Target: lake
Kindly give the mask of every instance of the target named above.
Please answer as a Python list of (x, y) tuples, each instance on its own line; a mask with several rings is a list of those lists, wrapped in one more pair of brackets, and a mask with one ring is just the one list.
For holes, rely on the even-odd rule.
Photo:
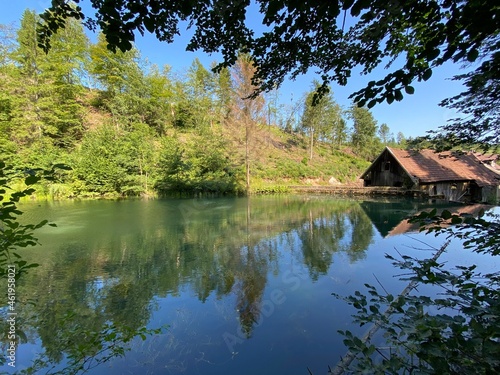
[[(24, 342), (17, 349), (15, 370), (26, 368), (42, 352), (52, 372), (63, 368), (72, 357), (86, 357), (91, 374), (308, 374), (308, 368), (315, 374), (326, 374), (329, 365), (333, 367), (346, 350), (337, 329), (363, 334), (367, 328), (352, 326), (352, 308), (331, 294), (350, 295), (367, 283), (397, 294), (408, 284), (394, 276), (400, 274), (383, 255), (387, 253), (431, 257), (445, 239), (419, 233), (403, 222), (404, 217), (430, 205), (416, 200), (353, 200), (324, 196), (273, 196), (243, 198), (40, 202), (22, 204), (23, 222), (34, 223), (46, 218), (57, 224), (56, 228), (46, 226), (36, 233), (42, 245), (21, 251), (26, 260), (41, 264), (19, 280), (16, 291), (17, 327)], [(441, 258), (463, 264), (484, 259), (454, 243)], [(122, 356), (99, 364), (100, 352), (110, 344)], [(141, 327), (152, 329), (164, 327), (159, 334), (140, 332)], [(499, 269), (495, 260), (484, 262), (489, 267)]]

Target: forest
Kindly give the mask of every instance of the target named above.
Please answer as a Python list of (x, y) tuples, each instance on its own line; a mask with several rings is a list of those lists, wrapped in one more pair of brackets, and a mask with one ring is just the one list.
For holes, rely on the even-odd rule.
[[(180, 192), (251, 193), (259, 190), (258, 184), (275, 184), (270, 191), (288, 183), (324, 182), (331, 176), (344, 183), (352, 180), (385, 143), (405, 144), (402, 133), (394, 139), (386, 125), (378, 127), (367, 108), (339, 108), (325, 86), (331, 82), (346, 84), (355, 66), (368, 73), (388, 60), (393, 63), (384, 79), (369, 82), (366, 87), (350, 96), (359, 104), (390, 103), (414, 92), (413, 83), (429, 80), (433, 69), (449, 62), (473, 68), (452, 79), (463, 81), (466, 91), (441, 103), (467, 115), (453, 120), (440, 130), (446, 142), (498, 146), (499, 52), (498, 21), (500, 8), (493, 0), (388, 2), (380, 0), (309, 2), (258, 0), (262, 21), (270, 30), (257, 36), (244, 23), (249, 2), (236, 2), (230, 8), (225, 1), (202, 1), (190, 2), (92, 2), (97, 11), (89, 24), (104, 31), (93, 44), (87, 39), (79, 22), (85, 15), (70, 2), (54, 1), (44, 16), (46, 31), (36, 34), (37, 15), (26, 11), (18, 31), (2, 26), (0, 77), (3, 90), (0, 94), (1, 153), (9, 165), (28, 174), (23, 183), (30, 186), (38, 180), (37, 192), (51, 197), (126, 196)], [(357, 311), (351, 318), (359, 326), (371, 325), (382, 331), (388, 355), (366, 337), (347, 330), (337, 330), (349, 351), (345, 357), (357, 360), (340, 363), (336, 370), (358, 373), (456, 373), (487, 374), (499, 372), (499, 272), (480, 269), (475, 261), (452, 264), (424, 254), (414, 257), (399, 253), (397, 258), (387, 255), (412, 293), (392, 294), (379, 282), (351, 295), (332, 293)], [(500, 250), (499, 215), (482, 210), (477, 218), (434, 209), (411, 218), (423, 227), (435, 223), (428, 231), (459, 242), (451, 243), (455, 253), (463, 250), (486, 258), (494, 265)], [(143, 33), (145, 29), (168, 43), (176, 33), (178, 22), (188, 20), (195, 26), (195, 34), (188, 47), (192, 50), (225, 51), (217, 74), (195, 60), (183, 75), (148, 64), (133, 47), (134, 31)], [(49, 223), (45, 220), (36, 225), (18, 224), (16, 202), (34, 190), (22, 190), (3, 204), (4, 237), (1, 264), (16, 264), (18, 277), (38, 264), (28, 264), (11, 250), (37, 244), (31, 233)], [(312, 66), (321, 68), (323, 82), (311, 84), (311, 93), (289, 107), (278, 105), (279, 93), (273, 89), (288, 74), (298, 76)], [(51, 169), (64, 165), (55, 176), (55, 183), (39, 181), (33, 169)], [(11, 170), (0, 161), (0, 196), (5, 193)], [(324, 263), (303, 254), (311, 269), (322, 272)], [(95, 335), (111, 341), (117, 336), (106, 327)], [(247, 46), (256, 62), (240, 52), (242, 44)], [(448, 247), (448, 241), (434, 251), (439, 255)], [(36, 46), (40, 38), (46, 48), (48, 55)], [(316, 234), (312, 225), (304, 238)], [(249, 209), (242, 223), (250, 223)], [(255, 254), (246, 246), (248, 260)], [(311, 241), (311, 249), (323, 250)], [(149, 267), (139, 267), (140, 276)]]
[(386, 124), (379, 125), (368, 109), (354, 105), (343, 109), (329, 92), (313, 105), (314, 94), (320, 86), (318, 82), (311, 83), (310, 92), (290, 104), (282, 104), (279, 91), (275, 90), (250, 98), (256, 87), (252, 81), (255, 69), (250, 55), (240, 54), (235, 64), (216, 73), (196, 59), (182, 72), (175, 72), (168, 66), (160, 67), (150, 63), (134, 48), (125, 52), (109, 50), (101, 33), (92, 44), (79, 20), (67, 19), (66, 26), (53, 35), (49, 54), (38, 47), (36, 26), (40, 16), (28, 9), (22, 16), (19, 29), (1, 24), (0, 57), (0, 152), (7, 164), (18, 170), (50, 170), (55, 164), (67, 166), (58, 170), (53, 181), (40, 181), (36, 188), (38, 198), (153, 196), (176, 193), (194, 194), (199, 193), (234, 194), (281, 191), (291, 184), (326, 183), (332, 178), (341, 183), (351, 183), (359, 176), (385, 145), (403, 146), (406, 141), (402, 133), (394, 135)]

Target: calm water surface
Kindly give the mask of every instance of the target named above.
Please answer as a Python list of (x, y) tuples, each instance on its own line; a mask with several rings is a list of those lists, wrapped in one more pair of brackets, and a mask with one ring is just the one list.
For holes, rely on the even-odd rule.
[[(271, 197), (208, 199), (98, 201), (73, 201), (22, 205), (24, 222), (36, 222), (46, 218), (56, 223), (58, 228), (45, 227), (37, 233), (42, 246), (22, 251), (26, 259), (41, 264), (20, 280), (17, 291), (18, 329), (23, 333), (24, 343), (18, 347), (16, 371), (27, 367), (41, 354), (58, 369), (63, 368), (67, 357), (76, 353), (92, 358), (96, 353), (95, 344), (111, 331), (119, 337), (125, 332), (135, 332), (142, 327), (154, 328), (166, 326), (161, 334), (132, 339), (123, 357), (114, 359), (92, 369), (90, 374), (308, 374), (307, 367), (315, 374), (326, 374), (328, 365), (334, 366), (345, 350), (338, 329), (347, 329), (361, 334), (367, 329), (351, 325), (353, 309), (330, 294), (348, 295), (363, 289), (363, 284), (382, 285), (390, 292), (399, 293), (406, 285), (393, 276), (398, 273), (384, 257), (385, 253), (432, 256), (429, 246), (440, 247), (444, 239), (408, 232), (411, 228), (401, 222), (406, 214), (417, 212), (421, 206), (415, 201), (372, 201), (342, 200), (330, 197)], [(472, 256), (458, 245), (443, 258), (469, 261)]]

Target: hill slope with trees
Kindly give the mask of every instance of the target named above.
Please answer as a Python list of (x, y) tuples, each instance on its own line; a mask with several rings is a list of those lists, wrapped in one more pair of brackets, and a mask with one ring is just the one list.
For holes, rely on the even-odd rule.
[[(368, 109), (355, 106), (344, 110), (336, 103), (332, 94), (326, 95), (314, 106), (314, 92), (320, 85), (313, 82), (310, 92), (302, 99), (289, 105), (280, 104), (278, 91), (249, 98), (256, 89), (253, 81), (255, 66), (249, 55), (241, 54), (235, 64), (216, 73), (196, 60), (182, 73), (172, 72), (168, 66), (160, 67), (145, 62), (137, 49), (115, 53), (109, 50), (105, 38), (100, 33), (95, 43), (90, 42), (81, 23), (68, 18), (67, 25), (52, 36), (51, 49), (47, 55), (37, 44), (37, 22), (41, 21), (34, 12), (25, 11), (18, 31), (2, 25), (0, 83), (4, 89), (0, 95), (0, 150), (5, 162), (19, 169), (50, 168), (55, 164), (65, 163), (72, 170), (60, 172), (56, 181), (37, 187), (38, 195), (52, 197), (111, 196), (130, 196), (178, 193), (204, 193), (233, 194), (280, 191), (288, 184), (353, 183), (367, 167), (369, 161), (388, 143), (396, 144), (386, 124), (379, 127)], [(401, 144), (405, 137), (397, 135)], [(347, 124), (352, 120), (352, 130)]]

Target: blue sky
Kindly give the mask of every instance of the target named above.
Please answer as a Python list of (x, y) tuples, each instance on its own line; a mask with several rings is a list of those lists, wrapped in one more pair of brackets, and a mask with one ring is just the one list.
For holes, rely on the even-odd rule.
[[(448, 119), (457, 115), (448, 109), (439, 107), (438, 103), (443, 99), (454, 95), (462, 91), (461, 83), (450, 81), (451, 77), (459, 72), (458, 66), (450, 64), (434, 70), (433, 75), (430, 80), (424, 83), (414, 83), (415, 94), (406, 96), (402, 102), (395, 102), (390, 105), (384, 103), (376, 106), (371, 110), (378, 124), (387, 123), (394, 135), (400, 131), (407, 137), (425, 135), (426, 131), (433, 130), (446, 123)], [(219, 56), (212, 56), (199, 52), (195, 53), (184, 51), (189, 37), (181, 31), (181, 36), (177, 37), (173, 44), (159, 43), (152, 34), (137, 38), (136, 46), (141, 52), (142, 57), (160, 66), (169, 65), (176, 71), (181, 71), (190, 66), (194, 58), (198, 57), (203, 64), (208, 68), (212, 62), (217, 60)], [(2, 0), (2, 10), (0, 14), (0, 24), (18, 24), (24, 9), (28, 8), (40, 12), (51, 5), (49, 0), (18, 0), (14, 1)], [(306, 75), (299, 77), (296, 81), (286, 81), (280, 89), (280, 102), (289, 104), (292, 97), (294, 101), (299, 100), (303, 94), (311, 89), (313, 80), (317, 77), (312, 71)], [(373, 79), (377, 80), (382, 77), (383, 69), (379, 69), (378, 73), (368, 76), (353, 75), (348, 85), (344, 87), (332, 85), (335, 100), (346, 109), (350, 104), (348, 97), (351, 93), (363, 87), (363, 84)], [(82, 5), (85, 10), (90, 2), (84, 0)], [(89, 35), (94, 40), (95, 36)]]

